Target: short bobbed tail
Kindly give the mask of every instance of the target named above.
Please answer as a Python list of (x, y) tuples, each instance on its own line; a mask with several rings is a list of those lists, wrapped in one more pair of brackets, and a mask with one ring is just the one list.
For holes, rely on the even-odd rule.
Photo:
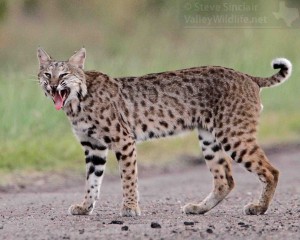
[(288, 80), (292, 73), (292, 66), (291, 62), (287, 59), (283, 58), (277, 58), (273, 60), (271, 64), (274, 70), (275, 69), (279, 69), (279, 72), (278, 72), (272, 76), (267, 78), (255, 77), (253, 77), (253, 81), (255, 81), (258, 85), (258, 86), (262, 88), (265, 87), (270, 87), (277, 86), (283, 83), (287, 80)]

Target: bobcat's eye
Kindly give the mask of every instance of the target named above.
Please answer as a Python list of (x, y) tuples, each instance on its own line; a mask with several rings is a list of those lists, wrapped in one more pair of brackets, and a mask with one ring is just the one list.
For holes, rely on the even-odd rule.
[(61, 79), (68, 75), (68, 73), (62, 73), (64, 74), (60, 74), (59, 77)]
[(49, 73), (44, 73), (44, 74), (49, 80), (51, 78), (51, 74)]

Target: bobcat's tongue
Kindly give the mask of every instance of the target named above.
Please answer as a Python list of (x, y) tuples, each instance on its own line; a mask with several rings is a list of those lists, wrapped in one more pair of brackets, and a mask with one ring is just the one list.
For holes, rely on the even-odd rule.
[(56, 110), (60, 110), (63, 106), (63, 99), (59, 93), (57, 92), (56, 92), (54, 97), (54, 101)]

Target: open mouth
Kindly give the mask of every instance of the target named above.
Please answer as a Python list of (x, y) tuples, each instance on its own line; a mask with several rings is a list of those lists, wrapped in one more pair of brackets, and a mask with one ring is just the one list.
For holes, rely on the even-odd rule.
[(54, 91), (52, 92), (52, 96), (55, 106), (56, 110), (60, 110), (64, 105), (65, 101), (69, 95), (70, 91), (69, 89), (65, 89), (58, 91)]

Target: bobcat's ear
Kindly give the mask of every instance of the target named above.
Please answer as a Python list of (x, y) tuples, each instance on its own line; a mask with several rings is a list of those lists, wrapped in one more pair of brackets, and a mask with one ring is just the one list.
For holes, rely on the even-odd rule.
[(37, 56), (39, 61), (40, 67), (44, 65), (50, 61), (51, 61), (51, 58), (43, 49), (39, 47), (37, 51)]
[(82, 69), (84, 68), (84, 64), (86, 56), (86, 52), (85, 48), (81, 48), (79, 51), (75, 52), (75, 54), (68, 59), (69, 63), (77, 67)]

